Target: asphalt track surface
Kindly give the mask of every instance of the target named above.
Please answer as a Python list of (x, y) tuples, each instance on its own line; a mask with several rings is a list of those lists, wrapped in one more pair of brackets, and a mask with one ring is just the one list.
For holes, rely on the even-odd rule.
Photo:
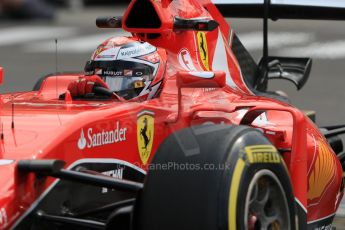
[[(89, 8), (79, 11), (60, 10), (56, 22), (26, 22), (0, 21), (0, 64), (5, 70), (5, 82), (0, 88), (0, 92), (23, 91), (31, 90), (35, 83), (40, 77), (49, 73), (55, 73), (56, 69), (60, 72), (69, 72), (82, 71), (85, 64), (95, 47), (101, 42), (109, 37), (126, 34), (122, 31), (98, 29), (95, 25), (95, 17), (100, 16), (108, 16), (121, 15), (124, 7), (113, 7), (113, 9), (105, 8)], [(345, 124), (345, 22), (303, 21), (286, 20), (270, 23), (270, 55), (303, 56), (309, 56), (313, 58), (313, 69), (309, 80), (304, 88), (300, 92), (289, 82), (277, 80), (270, 83), (270, 90), (283, 90), (288, 94), (292, 104), (302, 109), (316, 110), (317, 116), (317, 122), (319, 126), (339, 124)], [(255, 59), (259, 60), (262, 54), (262, 20), (231, 20), (233, 29), (237, 32), (242, 41), (252, 53)], [(342, 208), (338, 214), (336, 222), (337, 229), (345, 229), (345, 221), (339, 216), (345, 216), (345, 202), (342, 203)], [(55, 64), (55, 38), (58, 38), (58, 65)]]

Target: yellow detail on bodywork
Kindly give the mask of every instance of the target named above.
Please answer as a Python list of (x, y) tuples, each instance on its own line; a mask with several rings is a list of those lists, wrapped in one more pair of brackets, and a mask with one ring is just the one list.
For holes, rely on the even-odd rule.
[(209, 60), (209, 54), (207, 41), (206, 37), (206, 33), (204, 32), (198, 32), (197, 35), (197, 40), (201, 61), (203, 64), (203, 65), (207, 71), (210, 71)]
[(321, 196), (325, 191), (327, 187), (331, 181), (335, 171), (335, 166), (333, 157), (333, 153), (329, 151), (328, 147), (324, 141), (320, 140), (318, 144), (318, 155), (317, 155), (313, 169), (310, 175), (309, 176), (309, 181), (308, 179), (309, 184), (308, 199), (311, 200), (321, 197)]
[(137, 124), (137, 138), (138, 150), (140, 158), (143, 164), (145, 165), (147, 164), (151, 154), (153, 144), (154, 132), (154, 116), (151, 114), (146, 114), (144, 113), (138, 117)]

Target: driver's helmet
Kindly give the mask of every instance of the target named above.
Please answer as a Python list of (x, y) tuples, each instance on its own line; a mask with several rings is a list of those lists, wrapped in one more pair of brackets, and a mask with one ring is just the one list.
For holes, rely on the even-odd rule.
[(86, 75), (99, 75), (113, 92), (127, 100), (135, 99), (146, 100), (154, 98), (159, 94), (162, 84), (163, 84), (166, 60), (166, 51), (163, 49), (155, 47), (148, 43), (132, 37), (115, 37), (107, 40), (100, 45), (93, 54), (90, 61), (88, 61), (85, 67), (85, 71)]

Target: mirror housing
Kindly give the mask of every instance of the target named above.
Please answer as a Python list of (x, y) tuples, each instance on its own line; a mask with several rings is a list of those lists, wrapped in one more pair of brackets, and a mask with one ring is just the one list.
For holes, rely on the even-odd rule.
[(4, 73), (4, 71), (3, 67), (0, 67), (0, 85), (4, 84), (3, 83)]
[(179, 71), (177, 74), (177, 87), (180, 88), (223, 88), (226, 84), (226, 76), (225, 72), (221, 71), (207, 72), (197, 72)]
[[(268, 69), (266, 73), (261, 73), (261, 76), (265, 77), (267, 80), (276, 79), (284, 79), (290, 81), (295, 84), (299, 91), (305, 84), (309, 78), (312, 66), (312, 58), (306, 58), (284, 57), (268, 57)], [(263, 59), (260, 61), (259, 68), (261, 70), (265, 70), (263, 64), (265, 63)]]

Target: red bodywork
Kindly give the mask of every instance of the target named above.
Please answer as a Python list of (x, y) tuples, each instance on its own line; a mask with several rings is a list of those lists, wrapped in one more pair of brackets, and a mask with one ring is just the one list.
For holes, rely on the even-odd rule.
[[(16, 170), (17, 161), (21, 159), (63, 159), (67, 163), (66, 168), (81, 159), (118, 159), (146, 170), (149, 163), (160, 145), (169, 135), (182, 128), (207, 123), (245, 124), (261, 129), (277, 148), (286, 150), (283, 155), (289, 170), (296, 200), (307, 213), (308, 222), (318, 220), (335, 214), (343, 195), (341, 190), (342, 176), (342, 168), (334, 152), (316, 126), (303, 113), (287, 104), (271, 99), (256, 96), (249, 90), (244, 82), (239, 65), (231, 49), (233, 32), (228, 24), (209, 0), (151, 1), (162, 22), (159, 38), (148, 38), (145, 33), (156, 33), (154, 29), (140, 29), (128, 28), (124, 25), (124, 29), (157, 46), (167, 50), (167, 63), (165, 73), (165, 82), (159, 97), (146, 102), (86, 101), (65, 99), (59, 101), (58, 96), (66, 91), (68, 83), (77, 79), (79, 75), (68, 75), (46, 78), (38, 91), (2, 95), (1, 100), (0, 124), (3, 129), (3, 138), (0, 142), (0, 185), (0, 229), (7, 229), (14, 225), (20, 218), (53, 182), (51, 178), (43, 183), (37, 182), (33, 173), (26, 176), (19, 175)], [(183, 88), (179, 105), (179, 89), (177, 85), (177, 71), (212, 71), (223, 70), (226, 75), (226, 86), (222, 88), (203, 89), (197, 88)], [(210, 32), (198, 32), (192, 31), (176, 32), (172, 30), (172, 14), (184, 18), (214, 18), (220, 25), (219, 29)], [(139, 116), (143, 111), (153, 117), (153, 145), (147, 156), (140, 156), (138, 126)], [(202, 35), (206, 37), (206, 55), (202, 54), (198, 42)], [(115, 136), (111, 144), (103, 139), (112, 129)], [(86, 145), (78, 147), (78, 143), (84, 134)], [(125, 21), (135, 1), (133, 1), (124, 16)], [(95, 134), (95, 143), (90, 143)], [(14, 128), (10, 128), (13, 120)]]

